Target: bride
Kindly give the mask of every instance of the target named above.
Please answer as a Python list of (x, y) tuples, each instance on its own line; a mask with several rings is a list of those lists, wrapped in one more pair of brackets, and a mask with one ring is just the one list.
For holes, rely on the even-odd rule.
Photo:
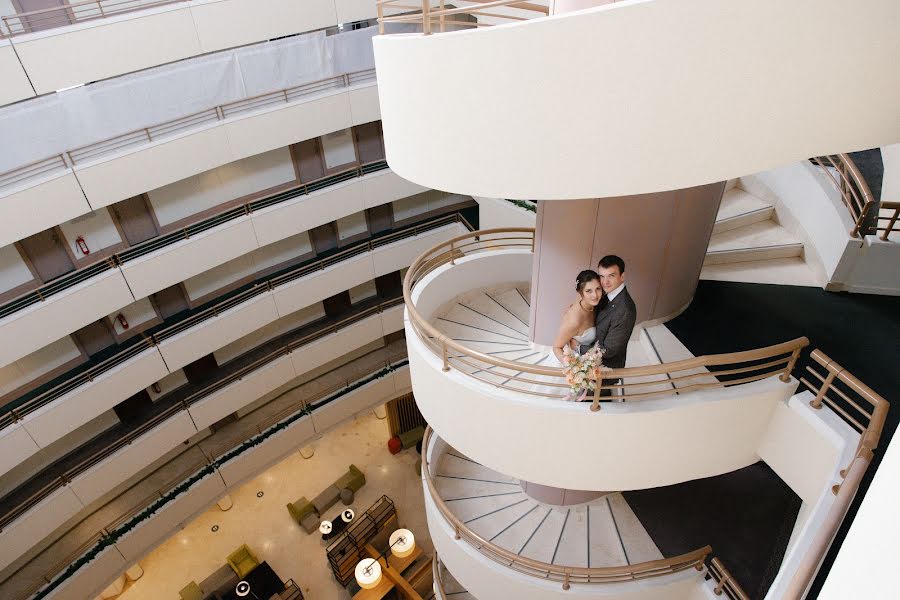
[(598, 273), (592, 270), (584, 270), (579, 273), (576, 279), (576, 291), (579, 295), (579, 300), (566, 309), (557, 335), (553, 345), (553, 352), (560, 364), (562, 364), (564, 346), (568, 345), (572, 350), (579, 351), (592, 344), (596, 341), (595, 318), (595, 310), (601, 299), (603, 294)]

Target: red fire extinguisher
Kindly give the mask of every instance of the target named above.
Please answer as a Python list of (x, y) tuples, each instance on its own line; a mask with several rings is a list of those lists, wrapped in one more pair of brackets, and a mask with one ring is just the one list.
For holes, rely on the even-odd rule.
[(82, 235), (76, 238), (76, 245), (83, 255), (86, 255), (90, 254), (90, 250), (85, 241)]
[(116, 317), (117, 320), (122, 328), (126, 330), (129, 328), (129, 324), (127, 320), (123, 314), (119, 313)]

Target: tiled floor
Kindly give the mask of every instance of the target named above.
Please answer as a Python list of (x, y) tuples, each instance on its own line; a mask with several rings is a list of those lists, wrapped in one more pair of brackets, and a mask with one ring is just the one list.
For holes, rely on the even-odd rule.
[[(264, 405), (236, 421), (225, 426), (190, 448), (179, 447), (134, 477), (109, 499), (103, 499), (79, 515), (80, 520), (58, 539), (25, 564), (14, 568), (15, 577), (11, 576), (0, 585), (0, 598), (20, 598), (43, 582), (45, 573), (54, 573), (57, 565), (68, 563), (72, 557), (80, 554), (82, 545), (92, 540), (102, 528), (112, 529), (115, 524), (142, 508), (153, 494), (183, 480), (207, 462), (205, 456), (217, 456), (258, 432), (257, 427), (270, 421), (282, 413), (296, 407), (301, 403), (338, 384), (354, 380), (377, 369), (382, 365), (405, 356), (405, 341), (399, 340), (378, 349), (364, 348), (362, 355), (336, 369), (321, 374), (317, 371), (310, 373), (299, 386), (271, 399)], [(306, 495), (312, 497), (304, 491), (296, 496)]]
[[(384, 494), (395, 502), (400, 524), (415, 532), (417, 544), (429, 555), (433, 550), (426, 526), (421, 482), (415, 471), (416, 453), (412, 449), (393, 456), (387, 450), (388, 431), (386, 423), (369, 414), (337, 427), (314, 444), (315, 455), (306, 461), (297, 452), (266, 471), (231, 495), (234, 503), (230, 511), (224, 512), (213, 506), (142, 560), (144, 576), (132, 584), (118, 597), (124, 600), (178, 600), (178, 591), (192, 580), (199, 582), (224, 564), (227, 555), (244, 542), (262, 559), (266, 560), (283, 580), (294, 578), (306, 597), (321, 600), (350, 598), (350, 594), (333, 579), (319, 534), (308, 534), (289, 518), (285, 505), (303, 496), (312, 498), (354, 463), (365, 473), (367, 482), (357, 495), (353, 507), (360, 514)], [(328, 512), (337, 515), (341, 508), (339, 503)]]

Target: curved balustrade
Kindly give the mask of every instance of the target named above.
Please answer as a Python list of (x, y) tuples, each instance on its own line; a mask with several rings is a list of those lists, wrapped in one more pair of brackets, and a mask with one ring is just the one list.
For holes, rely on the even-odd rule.
[(724, 593), (726, 597), (732, 600), (750, 600), (750, 598), (724, 565), (720, 559), (716, 557), (711, 560), (709, 567), (709, 573), (716, 582), (714, 593), (718, 596)]
[(297, 186), (291, 189), (229, 209), (198, 222), (169, 233), (152, 238), (112, 255), (95, 264), (60, 277), (32, 291), (26, 293), (0, 306), (0, 319), (43, 301), (61, 292), (71, 288), (95, 276), (166, 247), (189, 239), (193, 236), (259, 210), (350, 180), (390, 168), (385, 160), (380, 160), (365, 164)]
[(375, 69), (367, 69), (342, 74), (209, 108), (203, 111), (133, 131), (71, 150), (0, 173), (0, 189), (16, 187), (110, 155), (174, 137), (243, 114), (284, 104), (288, 104), (328, 91), (348, 88), (361, 83), (375, 81)]
[(433, 432), (430, 426), (426, 429), (423, 443), (422, 474), (427, 493), (446, 521), (454, 531), (457, 540), (462, 540), (487, 558), (513, 570), (537, 578), (561, 583), (563, 589), (569, 589), (571, 584), (604, 584), (634, 581), (667, 575), (693, 568), (699, 571), (703, 570), (705, 558), (712, 552), (711, 546), (705, 546), (694, 551), (673, 557), (621, 566), (588, 568), (556, 565), (527, 558), (498, 546), (474, 532), (452, 513), (437, 492), (431, 471), (431, 444)]
[[(507, 228), (477, 231), (459, 236), (433, 248), (416, 259), (407, 272), (404, 284), (404, 296), (411, 324), (421, 340), (438, 356), (442, 357), (444, 372), (452, 369), (485, 383), (515, 392), (544, 398), (562, 400), (568, 397), (570, 388), (560, 367), (547, 367), (503, 358), (473, 349), (441, 332), (419, 313), (412, 290), (431, 273), (464, 257), (511, 249), (534, 251), (534, 230), (526, 228)], [(600, 411), (601, 390), (613, 391), (620, 400), (633, 401), (671, 395), (677, 393), (743, 384), (777, 376), (784, 382), (789, 381), (791, 372), (801, 351), (808, 343), (807, 338), (799, 338), (788, 342), (754, 350), (698, 357), (659, 365), (602, 370), (603, 384), (595, 386), (591, 411)], [(666, 378), (674, 386), (659, 390), (660, 377)], [(621, 378), (622, 383), (609, 383)], [(498, 384), (496, 378), (506, 378)]]
[[(187, 316), (182, 320), (151, 333), (118, 353), (89, 369), (38, 395), (23, 402), (14, 401), (12, 409), (7, 405), (5, 414), (0, 415), (0, 429), (10, 426), (24, 417), (129, 360), (142, 352), (195, 326), (207, 321), (264, 293), (269, 292), (298, 279), (342, 262), (353, 257), (401, 240), (411, 238), (453, 223), (460, 223), (468, 228), (473, 229), (460, 213), (448, 215), (402, 228), (392, 233), (369, 240), (360, 241), (333, 255), (310, 262), (286, 272), (252, 284), (246, 289), (208, 308)], [(310, 338), (302, 343), (312, 342)]]

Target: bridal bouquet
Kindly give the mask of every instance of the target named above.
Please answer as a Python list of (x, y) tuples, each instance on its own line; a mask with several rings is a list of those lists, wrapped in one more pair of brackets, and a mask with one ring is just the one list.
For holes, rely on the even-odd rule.
[(597, 384), (596, 374), (602, 366), (602, 354), (596, 345), (583, 354), (579, 354), (567, 346), (563, 350), (563, 373), (570, 388), (570, 392), (565, 399), (575, 401), (583, 401), (589, 393), (595, 391)]

